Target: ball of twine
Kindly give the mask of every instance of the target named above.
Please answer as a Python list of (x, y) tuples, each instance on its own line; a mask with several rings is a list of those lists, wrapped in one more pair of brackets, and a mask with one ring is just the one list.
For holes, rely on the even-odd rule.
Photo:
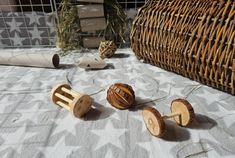
[(104, 41), (100, 43), (99, 50), (100, 57), (103, 59), (105, 58), (109, 58), (112, 57), (115, 53), (117, 49), (117, 48), (116, 44), (112, 41)]

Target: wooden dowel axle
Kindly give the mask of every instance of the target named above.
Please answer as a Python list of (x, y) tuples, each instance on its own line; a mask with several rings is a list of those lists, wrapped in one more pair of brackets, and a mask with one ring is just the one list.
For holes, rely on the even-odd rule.
[(61, 99), (67, 102), (67, 103), (71, 103), (73, 101), (68, 98), (58, 93), (55, 93), (55, 97), (56, 96)]
[(82, 95), (71, 89), (69, 89), (62, 87), (61, 90), (69, 94), (74, 97), (77, 97), (82, 96)]
[(69, 106), (60, 101), (57, 101), (56, 104), (57, 104), (69, 111), (71, 110)]
[(182, 114), (177, 112), (175, 113), (170, 113), (172, 114), (162, 116), (163, 119), (167, 119), (172, 118), (178, 116), (180, 116)]
[(84, 94), (82, 94), (77, 92), (71, 89), (72, 90), (70, 90), (73, 95), (73, 96), (80, 97)]

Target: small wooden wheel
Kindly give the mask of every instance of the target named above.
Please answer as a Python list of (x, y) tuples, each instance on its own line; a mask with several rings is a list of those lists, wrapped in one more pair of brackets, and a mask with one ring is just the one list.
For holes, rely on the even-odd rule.
[(173, 100), (171, 104), (171, 112), (174, 113), (178, 113), (181, 115), (176, 115), (173, 117), (174, 119), (177, 123), (178, 124), (182, 126), (188, 126), (191, 122), (195, 116), (193, 108), (190, 103), (186, 100), (182, 99), (175, 99), (177, 100)]
[(92, 100), (91, 100), (89, 95), (84, 95), (80, 97), (81, 98), (74, 99), (73, 103), (71, 105), (71, 109), (72, 107), (73, 114), (75, 117), (79, 117), (79, 118), (81, 117), (88, 112), (91, 108), (91, 106), (87, 106), (92, 104)]
[(155, 136), (159, 137), (163, 135), (165, 132), (165, 124), (163, 119), (162, 118), (160, 113), (155, 108), (149, 107), (145, 107), (143, 110), (143, 115), (144, 121), (147, 127), (147, 128), (152, 135)]

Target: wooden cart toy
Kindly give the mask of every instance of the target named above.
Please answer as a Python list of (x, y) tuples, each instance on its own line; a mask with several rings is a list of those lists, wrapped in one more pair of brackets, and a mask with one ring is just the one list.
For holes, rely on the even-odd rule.
[(92, 102), (92, 100), (90, 96), (86, 94), (82, 94), (75, 91), (67, 84), (59, 84), (52, 89), (51, 94), (51, 98), (52, 102), (66, 109), (71, 112), (74, 116), (80, 118), (86, 114), (91, 108)]
[(191, 123), (193, 119), (195, 114), (194, 113), (193, 107), (191, 105), (187, 100), (181, 99), (177, 99), (171, 102), (171, 114), (163, 116), (162, 117), (159, 111), (152, 107), (145, 107), (143, 111), (143, 115), (144, 121), (150, 133), (154, 136), (160, 137), (164, 134), (166, 130), (165, 127), (165, 123), (164, 121), (165, 119), (174, 118), (174, 119), (178, 125), (183, 126), (187, 126)]

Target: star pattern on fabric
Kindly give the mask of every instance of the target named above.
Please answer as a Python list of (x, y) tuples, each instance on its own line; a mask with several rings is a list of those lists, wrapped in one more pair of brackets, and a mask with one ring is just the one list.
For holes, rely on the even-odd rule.
[(222, 106), (218, 106), (218, 110), (216, 111), (209, 111), (208, 113), (214, 114), (215, 115), (219, 117), (225, 117), (223, 116), (234, 114), (235, 116), (235, 110), (228, 110), (226, 109)]
[[(0, 29), (0, 37), (2, 37), (2, 32), (4, 32), (4, 30)], [(1, 39), (0, 42), (1, 44)]]
[(152, 151), (153, 145), (152, 147), (151, 142), (141, 142), (136, 144), (138, 145), (138, 146), (142, 148), (148, 152), (149, 156), (148, 158), (154, 158), (157, 156), (154, 156)]
[[(167, 71), (157, 72), (157, 67), (152, 67), (152, 71), (145, 71), (150, 65), (141, 63), (135, 59), (134, 54), (128, 48), (117, 52), (133, 54), (122, 62), (119, 61), (125, 59), (108, 59), (111, 63), (113, 60), (117, 67), (118, 71), (109, 70), (99, 71), (86, 71), (78, 68), (76, 72), (71, 73), (72, 83), (73, 87), (79, 92), (95, 93), (105, 87), (105, 90), (92, 96), (97, 103), (97, 108), (102, 112), (100, 116), (104, 113), (104, 117), (96, 117), (93, 119), (83, 121), (76, 118), (68, 111), (58, 107), (49, 101), (48, 95), (55, 82), (61, 82), (66, 81), (65, 76), (70, 69), (54, 70), (8, 66), (1, 66), (3, 79), (0, 80), (1, 122), (8, 116), (6, 123), (10, 122), (9, 127), (1, 127), (0, 136), (0, 157), (19, 157), (22, 155), (27, 155), (32, 152), (43, 157), (85, 157), (103, 157), (107, 158), (120, 157), (148, 157), (174, 157), (179, 150), (181, 155), (195, 154), (204, 150), (195, 150), (193, 144), (200, 146), (209, 146), (207, 156), (211, 158), (223, 157), (234, 157), (233, 149), (234, 143), (234, 136), (233, 138), (235, 112), (233, 107), (235, 98), (234, 96), (204, 86), (190, 94), (189, 102), (195, 107), (196, 118), (189, 128), (184, 128), (177, 126), (170, 128), (173, 131), (168, 131), (169, 136), (167, 140), (153, 137), (147, 130), (138, 109), (131, 111), (127, 110), (121, 111), (114, 108), (106, 101), (107, 91), (109, 84), (105, 79), (111, 73), (109, 80), (113, 78), (118, 79), (135, 87), (135, 81), (138, 80), (138, 86), (135, 90), (137, 97), (147, 101), (151, 98), (155, 99), (165, 97), (167, 97), (154, 103), (156, 107), (163, 112), (169, 112), (170, 102), (183, 93), (185, 95), (193, 89), (198, 83), (188, 80), (173, 74), (169, 75)], [(80, 54), (75, 56), (71, 54), (68, 56), (61, 58), (63, 63), (71, 62), (72, 65), (75, 57), (78, 60)], [(173, 83), (167, 83), (161, 87), (161, 81), (165, 79), (158, 80), (159, 73), (163, 73), (162, 75), (171, 79)], [(34, 49), (28, 50), (35, 53), (39, 53), (56, 52), (50, 49), (38, 51)], [(41, 140), (46, 138), (51, 142), (44, 146)], [(168, 95), (170, 84), (177, 89), (172, 89), (173, 92)], [(160, 82), (160, 90), (154, 79)], [(142, 78), (145, 82), (151, 85), (141, 84)], [(151, 79), (142, 73), (152, 75)], [(18, 117), (18, 122), (10, 123)], [(28, 129), (24, 129), (23, 125), (28, 125)], [(25, 49), (15, 51), (27, 52)], [(7, 94), (13, 90), (15, 94)], [(187, 147), (181, 151), (182, 145)], [(134, 79), (130, 81), (128, 76), (130, 76)], [(91, 85), (93, 79), (96, 84)], [(172, 141), (170, 136), (175, 136)], [(104, 87), (98, 88), (101, 85), (105, 85)], [(121, 63), (125, 66), (118, 66)], [(136, 71), (126, 71), (128, 69)], [(28, 95), (23, 93), (27, 91)], [(74, 145), (79, 143), (78, 147)], [(94, 90), (93, 87), (98, 86)], [(182, 85), (185, 89), (181, 89)]]
[(7, 47), (8, 45), (3, 43), (3, 42), (0, 38), (0, 46), (3, 48)]
[(210, 111), (208, 113), (215, 115), (220, 119), (223, 119), (227, 127), (231, 126), (234, 122), (233, 121), (235, 117), (235, 110), (228, 110), (226, 109), (222, 106), (218, 106), (218, 110), (214, 112)]
[(12, 147), (6, 146), (5, 148), (4, 146), (0, 148), (1, 155), (2, 157), (0, 158), (9, 158), (11, 156), (12, 152)]
[(26, 14), (26, 17), (29, 18), (29, 25), (34, 24), (37, 26), (37, 24), (40, 25), (39, 19), (42, 17), (38, 16), (35, 12), (30, 13), (32, 14)]
[(56, 29), (55, 31), (54, 27), (52, 27), (48, 29), (48, 36), (53, 38), (57, 38), (53, 36), (51, 35), (56, 33)]
[(17, 145), (23, 143), (24, 140), (27, 139), (32, 136), (35, 135), (34, 133), (26, 132), (27, 127), (26, 125), (22, 125), (24, 126), (20, 127), (13, 132), (1, 133), (1, 137), (5, 138), (4, 139), (3, 145)]
[[(97, 81), (100, 81), (101, 85), (99, 86), (103, 87), (107, 87), (111, 84), (116, 82), (120, 82), (120, 78), (116, 77), (117, 73), (115, 73), (116, 71), (115, 72), (104, 74), (106, 75), (101, 78), (98, 78)], [(106, 82), (102, 82), (103, 79), (104, 81), (104, 78)]]
[(2, 158), (9, 158), (10, 156), (10, 154), (6, 152), (3, 156)]
[(174, 96), (174, 95), (183, 97), (186, 95), (182, 93), (185, 88), (184, 86), (180, 87), (177, 87), (174, 85), (169, 84), (167, 87), (168, 87), (169, 96)]
[(203, 89), (203, 92), (201, 93), (194, 94), (197, 96), (203, 98), (206, 96), (206, 99), (205, 99), (208, 105), (210, 105), (215, 102), (219, 100), (219, 98), (223, 95), (220, 93), (211, 93), (207, 90)]
[(143, 120), (143, 116), (141, 114), (137, 114), (139, 115), (130, 116), (136, 120), (138, 120), (141, 124), (141, 132), (143, 132), (147, 130), (147, 129)]
[(166, 73), (166, 71), (164, 69), (151, 65), (146, 64), (148, 69), (149, 70), (150, 70), (154, 73)]
[(70, 112), (66, 111), (63, 108), (63, 112), (67, 113), (66, 114), (66, 116), (62, 119), (56, 119), (55, 122), (57, 124), (53, 132), (53, 134), (54, 134), (66, 131), (68, 133), (70, 133), (74, 135), (75, 137), (76, 135), (76, 126), (80, 121), (81, 123), (81, 120), (74, 117)]
[(135, 87), (138, 88), (136, 87), (141, 88), (141, 90), (145, 91), (150, 89), (146, 88), (149, 86), (149, 83), (142, 81), (144, 80), (141, 81), (137, 79), (135, 82)]
[(22, 22), (17, 22), (15, 18), (13, 17), (11, 21), (12, 22), (6, 22), (6, 23), (9, 27), (10, 28), (9, 32), (12, 33), (10, 32), (16, 31), (20, 32), (20, 27), (18, 26), (22, 25)]
[(207, 157), (211, 158), (209, 157), (214, 158), (222, 158), (220, 157), (225, 158), (232, 158), (235, 156), (227, 155), (223, 155), (223, 156), (219, 154), (219, 153), (212, 149), (211, 150), (209, 149), (208, 148)]
[(1, 133), (1, 137), (4, 138), (3, 146), (4, 145), (13, 145), (22, 143), (22, 141), (24, 137), (26, 129), (26, 126), (22, 127), (21, 127), (15, 130), (15, 132), (13, 132)]
[(56, 13), (52, 12), (50, 13), (45, 14), (48, 16), (45, 16), (46, 25), (49, 27), (54, 28), (56, 24), (55, 20), (56, 22)]
[(19, 16), (19, 13), (15, 12), (9, 12), (8, 14), (7, 12), (7, 17), (12, 17)]
[(159, 76), (155, 77), (157, 78), (155, 79), (159, 81), (159, 85), (168, 84), (173, 84), (174, 83), (172, 78), (174, 77), (171, 77), (165, 73), (159, 73)]
[(17, 121), (27, 123), (29, 121), (30, 121), (34, 124), (36, 124), (37, 120), (38, 122), (37, 118), (40, 113), (40, 108), (39, 110), (40, 103), (36, 103), (33, 107), (32, 105), (31, 108), (23, 109), (18, 109), (17, 111), (22, 114)]
[[(105, 106), (106, 107), (110, 107), (110, 104), (107, 102), (106, 101), (107, 93), (106, 95), (106, 90), (105, 90), (101, 88), (98, 90), (94, 92), (99, 92), (99, 93), (94, 95), (93, 98), (98, 102), (100, 102), (100, 104)], [(90, 95), (91, 94), (95, 94), (93, 93), (87, 93)]]
[(104, 158), (114, 158), (114, 157), (111, 150), (109, 148), (106, 153)]
[(138, 77), (140, 76), (138, 71), (136, 69), (130, 68), (132, 69), (127, 69), (128, 72), (125, 74), (131, 82), (132, 79), (133, 80), (134, 80)]
[(10, 104), (9, 99), (8, 97), (4, 97), (2, 98), (1, 99), (1, 105), (2, 103), (0, 110), (0, 114), (4, 114), (4, 113), (8, 106), (10, 106), (14, 104)]
[(100, 137), (99, 138), (99, 139), (97, 144), (95, 150), (97, 150), (106, 145), (111, 144), (121, 149), (124, 149), (121, 143), (120, 138), (127, 130), (128, 129), (120, 129), (114, 128), (114, 127), (111, 121), (109, 120), (106, 125), (104, 129), (95, 130), (91, 130), (92, 133)]
[(35, 25), (34, 24), (33, 30), (29, 30), (29, 31), (31, 34), (33, 39), (36, 39), (40, 41), (41, 37), (40, 35), (45, 32), (43, 31), (39, 31), (38, 27)]
[(46, 157), (51, 158), (55, 157), (56, 158), (65, 158), (70, 155), (77, 150), (81, 148), (80, 146), (74, 146), (66, 145), (65, 142), (64, 138), (60, 138), (58, 142), (56, 142), (56, 144), (51, 146), (47, 146), (39, 147), (39, 151), (43, 153), (45, 156)]
[(14, 32), (14, 37), (12, 38), (11, 39), (13, 43), (14, 46), (18, 46), (22, 45), (22, 39), (24, 39), (19, 37), (17, 31), (15, 34)]
[(48, 38), (49, 42), (50, 45), (54, 45), (56, 41), (56, 38), (54, 37), (50, 37), (52, 38)]
[(116, 110), (114, 113), (115, 114), (110, 115), (112, 116), (110, 117), (120, 121), (120, 117), (117, 112)]

